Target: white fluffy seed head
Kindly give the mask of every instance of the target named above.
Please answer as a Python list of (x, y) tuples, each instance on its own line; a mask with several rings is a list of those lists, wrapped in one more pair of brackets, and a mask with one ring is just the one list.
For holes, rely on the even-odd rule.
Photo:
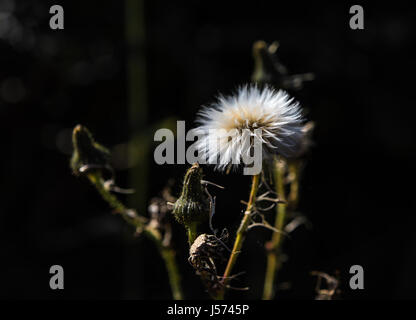
[[(277, 91), (269, 87), (261, 89), (255, 85), (247, 85), (238, 89), (235, 95), (226, 97), (220, 96), (215, 103), (202, 109), (199, 113), (196, 121), (199, 126), (195, 129), (199, 137), (197, 147), (200, 157), (216, 165), (216, 169), (223, 170), (231, 164), (238, 165), (243, 155), (249, 153), (252, 146), (253, 138), (249, 138), (252, 143), (246, 144), (242, 143), (248, 138), (243, 133), (248, 131), (250, 136), (259, 138), (262, 143), (262, 158), (267, 159), (276, 153), (286, 157), (290, 157), (296, 154), (301, 146), (303, 118), (299, 104), (293, 101), (285, 91), (281, 90)], [(223, 133), (227, 132), (226, 138)], [(218, 158), (221, 159), (218, 164)]]

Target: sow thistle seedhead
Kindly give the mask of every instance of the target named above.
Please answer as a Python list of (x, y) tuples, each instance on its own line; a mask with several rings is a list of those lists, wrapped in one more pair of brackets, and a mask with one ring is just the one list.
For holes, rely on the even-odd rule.
[(205, 194), (204, 189), (201, 183), (202, 175), (202, 170), (197, 163), (187, 170), (184, 180), (182, 191), (180, 197), (174, 204), (173, 213), (177, 221), (186, 227), (190, 227), (193, 225), (198, 225), (208, 220), (210, 209), (209, 197)]
[(72, 138), (74, 150), (71, 160), (71, 166), (72, 170), (75, 175), (79, 175), (91, 170), (109, 169), (110, 151), (103, 146), (95, 141), (92, 135), (89, 130), (85, 127), (81, 125), (78, 125), (74, 128)]

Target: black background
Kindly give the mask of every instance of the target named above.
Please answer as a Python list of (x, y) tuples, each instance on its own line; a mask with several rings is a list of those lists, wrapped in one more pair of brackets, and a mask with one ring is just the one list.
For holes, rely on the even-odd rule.
[[(143, 11), (146, 41), (134, 49), (144, 54), (146, 65), (146, 86), (140, 88), (147, 96), (147, 127), (151, 128), (168, 117), (186, 120), (188, 130), (192, 128), (195, 114), (201, 105), (211, 102), (217, 93), (231, 93), (238, 85), (249, 81), (253, 66), (251, 47), (255, 40), (279, 41), (278, 56), (292, 73), (313, 72), (316, 78), (300, 91), (292, 93), (307, 110), (307, 118), (316, 122), (315, 144), (308, 157), (302, 180), (300, 211), (307, 216), (314, 227), (310, 230), (300, 227), (284, 245), (289, 258), (279, 276), (280, 282), (290, 282), (290, 289), (278, 291), (278, 298), (313, 299), (315, 282), (309, 271), (341, 272), (343, 299), (416, 298), (416, 248), (413, 169), (415, 147), (413, 139), (414, 77), (414, 9), (404, 3), (365, 5), (365, 30), (349, 29), (349, 7), (355, 3), (300, 3), (292, 1), (257, 1), (252, 3), (203, 1), (194, 3), (146, 1)], [(88, 183), (71, 175), (68, 164), (71, 151), (70, 131), (78, 122), (88, 126), (99, 141), (112, 148), (126, 142), (130, 136), (128, 107), (124, 1), (59, 1), (65, 11), (65, 30), (49, 30), (49, 2), (2, 0), (0, 10), (0, 107), (2, 152), (0, 226), (0, 298), (116, 298), (169, 299), (170, 294), (162, 261), (149, 240), (131, 237), (132, 230), (110, 211)], [(247, 198), (249, 178), (235, 174), (224, 176), (207, 168), (206, 179), (225, 185), (226, 190), (217, 192), (216, 226), (234, 231), (243, 208), (239, 201)], [(247, 272), (235, 285), (251, 285), (251, 291), (230, 293), (233, 298), (254, 299), (260, 297), (265, 262), (263, 249), (264, 231), (251, 232), (236, 270)], [(158, 194), (170, 177), (175, 179), (175, 194), (178, 190), (186, 165), (157, 166), (150, 151), (148, 158), (147, 198)], [(174, 237), (187, 298), (207, 298), (201, 284), (186, 261), (187, 253), (186, 240), (180, 226), (176, 226)], [(348, 289), (348, 269), (355, 264), (363, 265), (365, 272), (365, 289), (359, 292)], [(49, 266), (61, 264), (65, 271), (65, 288), (62, 292), (49, 289)], [(117, 181), (122, 186), (128, 185), (127, 170), (123, 169), (123, 155), (121, 151)]]

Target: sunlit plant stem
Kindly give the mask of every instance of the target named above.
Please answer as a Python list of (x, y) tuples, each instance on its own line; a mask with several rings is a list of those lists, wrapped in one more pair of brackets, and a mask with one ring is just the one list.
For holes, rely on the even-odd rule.
[(252, 179), (252, 184), (248, 203), (243, 218), (237, 231), (236, 237), (225, 271), (223, 275), (223, 287), (221, 291), (217, 294), (217, 299), (223, 299), (224, 297), (225, 289), (234, 266), (240, 253), (242, 246), (246, 236), (246, 232), (248, 227), (250, 223), (250, 218), (255, 201), (259, 185), (260, 175), (254, 175)]
[(198, 236), (197, 229), (197, 225), (196, 223), (192, 223), (187, 229), (188, 240), (190, 247), (192, 244)]
[(183, 296), (180, 281), (180, 277), (175, 258), (175, 251), (168, 246), (164, 245), (162, 236), (157, 229), (146, 223), (147, 219), (137, 214), (132, 210), (127, 208), (115, 195), (105, 188), (104, 181), (100, 172), (97, 171), (87, 174), (87, 177), (105, 201), (118, 213), (122, 216), (125, 221), (140, 231), (155, 243), (164, 261), (167, 270), (172, 293), (173, 298), (176, 300), (182, 300)]
[(277, 205), (274, 228), (281, 232), (274, 232), (271, 240), (266, 244), (267, 254), (267, 263), (263, 294), (263, 300), (269, 300), (273, 298), (273, 290), (276, 273), (281, 264), (281, 263), (278, 259), (282, 241), (283, 231), (285, 223), (286, 217), (287, 205), (285, 191), (285, 181), (286, 161), (281, 158), (276, 158), (273, 165), (273, 172), (276, 190), (275, 190), (280, 201)]

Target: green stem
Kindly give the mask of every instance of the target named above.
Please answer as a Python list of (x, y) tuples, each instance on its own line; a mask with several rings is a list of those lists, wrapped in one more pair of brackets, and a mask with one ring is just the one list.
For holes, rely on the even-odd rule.
[(102, 197), (116, 212), (120, 214), (126, 222), (138, 228), (144, 227), (145, 223), (146, 223), (147, 219), (143, 217), (138, 215), (133, 211), (129, 209), (122, 203), (118, 200), (116, 196), (111, 193), (105, 188), (103, 179), (100, 172), (98, 172), (88, 174), (88, 178), (97, 190)]
[(180, 275), (176, 262), (175, 257), (175, 251), (170, 248), (165, 247), (160, 250), (161, 256), (163, 257), (168, 273), (169, 280), (171, 288), (172, 294), (174, 300), (183, 300), (182, 290), (180, 283), (181, 282)]
[(267, 263), (263, 294), (263, 300), (268, 300), (272, 299), (274, 293), (273, 290), (276, 272), (281, 264), (278, 259), (278, 255), (282, 242), (282, 232), (284, 227), (286, 215), (286, 210), (287, 206), (285, 192), (285, 184), (284, 180), (285, 176), (286, 162), (282, 159), (276, 159), (274, 163), (274, 177), (277, 194), (280, 200), (284, 201), (278, 203), (274, 227), (281, 232), (274, 232), (271, 241), (266, 244), (268, 250), (267, 259)]
[(223, 276), (223, 287), (219, 292), (216, 298), (220, 300), (224, 299), (225, 289), (227, 284), (233, 268), (236, 262), (246, 236), (246, 232), (250, 222), (250, 216), (254, 205), (259, 184), (260, 175), (253, 175), (252, 183), (249, 200), (247, 204), (246, 210), (237, 232), (236, 238)]
[(119, 201), (115, 195), (105, 188), (103, 178), (99, 172), (98, 172), (88, 174), (88, 178), (105, 201), (115, 210), (120, 213), (124, 220), (131, 225), (133, 225), (136, 229), (140, 229), (143, 233), (155, 243), (165, 263), (171, 287), (173, 298), (176, 300), (182, 300), (183, 298), (180, 281), (180, 277), (175, 258), (175, 251), (170, 247), (164, 246), (162, 236), (158, 230), (147, 223), (147, 219), (139, 215), (132, 210), (127, 208), (124, 204)]
[(188, 239), (189, 245), (191, 246), (197, 237), (198, 236), (197, 229), (197, 225), (196, 223), (192, 223), (187, 229)]
[(301, 164), (300, 160), (292, 160), (292, 161), (288, 163), (289, 176), (291, 177), (290, 188), (290, 192), (288, 196), (288, 205), (289, 209), (293, 210), (297, 208), (297, 206), (299, 199), (299, 175)]
[(131, 187), (137, 191), (133, 196), (129, 198), (129, 206), (136, 208), (140, 211), (145, 210), (148, 175), (148, 163), (147, 163), (149, 148), (148, 138), (144, 134), (148, 124), (147, 92), (146, 73), (146, 60), (145, 53), (146, 41), (145, 0), (125, 0), (125, 18), (126, 64), (126, 93), (130, 139), (128, 146), (128, 154), (129, 162), (131, 166), (129, 170), (129, 178)]

